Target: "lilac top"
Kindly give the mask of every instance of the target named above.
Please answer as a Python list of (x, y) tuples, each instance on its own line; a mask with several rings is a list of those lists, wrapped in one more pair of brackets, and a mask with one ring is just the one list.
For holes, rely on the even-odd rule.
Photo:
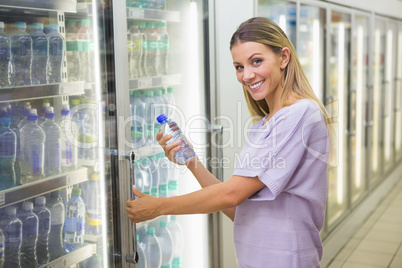
[(320, 267), (320, 260), (322, 256), (322, 245), (319, 232), (323, 225), (326, 201), (327, 185), (327, 161), (329, 153), (329, 142), (328, 133), (324, 118), (319, 107), (314, 101), (302, 99), (289, 106), (282, 108), (264, 125), (266, 117), (262, 119), (252, 127), (245, 145), (236, 161), (234, 175), (249, 177), (257, 176), (267, 186), (251, 196), (237, 207), (234, 222), (234, 239), (238, 263), (241, 268), (248, 267), (311, 268)]

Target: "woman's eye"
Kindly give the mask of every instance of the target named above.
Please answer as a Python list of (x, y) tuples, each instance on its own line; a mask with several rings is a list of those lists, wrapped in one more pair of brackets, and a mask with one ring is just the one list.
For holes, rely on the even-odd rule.
[(256, 65), (257, 64), (261, 63), (263, 61), (260, 59), (255, 59), (251, 62)]
[(240, 66), (235, 66), (235, 68), (238, 72), (239, 71), (243, 69), (243, 66), (242, 66), (238, 65)]

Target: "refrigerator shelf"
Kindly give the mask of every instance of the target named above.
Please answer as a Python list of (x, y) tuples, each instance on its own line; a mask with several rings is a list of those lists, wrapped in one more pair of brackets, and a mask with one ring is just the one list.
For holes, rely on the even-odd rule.
[(1, 208), (44, 194), (61, 188), (67, 186), (77, 184), (83, 182), (87, 180), (87, 168), (81, 168), (69, 172), (63, 173), (50, 177), (31, 183), (14, 187), (6, 190), (0, 191), (0, 208)]
[(89, 258), (94, 254), (96, 254), (96, 244), (84, 244), (82, 247), (66, 255), (46, 264), (46, 265), (40, 267), (45, 268), (53, 268), (70, 267), (70, 266), (80, 262)]
[(34, 1), (30, 0), (12, 0), (14, 1), (6, 0), (0, 0), (0, 7), (15, 9), (27, 9), (38, 10), (55, 11), (76, 12), (76, 4), (77, 6), (76, 0), (51, 0), (53, 1), (45, 0), (38, 0)]
[(176, 11), (157, 10), (153, 9), (136, 8), (132, 7), (127, 7), (126, 9), (127, 19), (138, 20), (164, 21), (173, 22), (180, 22), (181, 18), (180, 17), (180, 12)]
[(17, 87), (0, 88), (0, 103), (7, 102), (34, 99), (63, 96), (67, 96), (84, 94), (84, 82), (67, 82), (67, 83), (36, 85)]
[(148, 157), (159, 153), (163, 152), (163, 150), (161, 146), (157, 143), (156, 143), (154, 144), (153, 144), (138, 148), (134, 149), (133, 149), (135, 153), (135, 160), (137, 160), (144, 157)]
[(129, 86), (130, 90), (136, 90), (161, 87), (181, 84), (181, 80), (182, 80), (181, 74), (176, 74), (172, 75), (159, 76), (151, 77), (147, 77), (136, 79), (129, 80)]

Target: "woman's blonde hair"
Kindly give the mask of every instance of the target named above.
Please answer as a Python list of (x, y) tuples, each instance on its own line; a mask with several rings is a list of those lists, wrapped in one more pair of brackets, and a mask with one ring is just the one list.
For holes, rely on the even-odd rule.
[[(325, 108), (314, 92), (301, 66), (294, 48), (291, 42), (281, 28), (274, 22), (266, 18), (260, 17), (254, 17), (242, 23), (237, 30), (232, 36), (230, 43), (230, 49), (237, 44), (245, 42), (255, 42), (263, 44), (271, 48), (275, 54), (279, 54), (284, 46), (290, 49), (290, 59), (286, 67), (282, 73), (281, 84), (283, 88), (281, 96), (281, 103), (283, 107), (290, 105), (287, 101), (290, 96), (294, 96), (298, 99), (302, 99), (304, 98), (313, 100), (318, 104), (326, 120), (327, 126), (329, 122), (329, 116)], [(248, 108), (255, 122), (269, 113), (269, 108), (265, 99), (257, 101), (255, 101), (245, 87), (243, 86), (244, 93)]]

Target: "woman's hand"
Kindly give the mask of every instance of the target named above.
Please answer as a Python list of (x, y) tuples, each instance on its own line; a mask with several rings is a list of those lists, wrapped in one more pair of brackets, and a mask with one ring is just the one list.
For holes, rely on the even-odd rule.
[(135, 222), (136, 223), (141, 222), (155, 218), (159, 216), (158, 209), (160, 202), (159, 198), (154, 197), (150, 195), (145, 194), (141, 192), (133, 185), (132, 188), (134, 194), (139, 198), (134, 200), (127, 200), (126, 205), (126, 210), (129, 218), (131, 222)]
[(165, 143), (174, 137), (171, 136), (173, 135), (167, 134), (169, 135), (163, 136), (163, 131), (161, 131), (157, 134), (156, 139), (160, 145), (163, 149), (165, 153), (165, 155), (170, 161), (179, 165), (187, 165), (192, 162), (196, 162), (196, 157), (190, 158), (187, 162), (183, 164), (179, 164), (175, 158), (175, 154), (181, 149), (181, 141), (179, 140), (176, 141), (168, 144)]

